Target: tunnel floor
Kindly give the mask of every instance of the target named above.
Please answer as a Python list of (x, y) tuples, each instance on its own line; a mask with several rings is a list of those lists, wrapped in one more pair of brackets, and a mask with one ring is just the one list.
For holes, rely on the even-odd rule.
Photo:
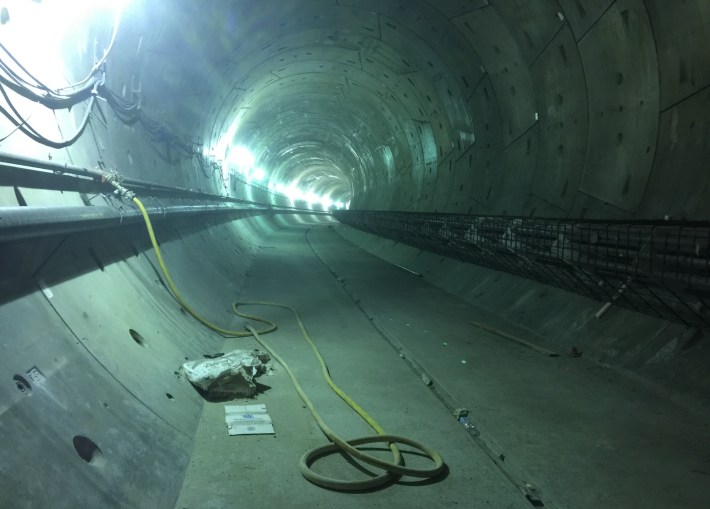
[[(297, 463), (303, 452), (326, 442), (280, 366), (258, 380), (264, 387), (253, 400), (238, 399), (228, 404), (265, 403), (274, 423), (275, 435), (227, 436), (224, 420), (224, 403), (205, 402), (190, 464), (175, 508), (218, 508), (275, 505), (286, 507), (532, 507), (703, 507), (706, 501), (705, 487), (710, 473), (710, 430), (705, 418), (676, 405), (640, 383), (576, 356), (549, 357), (473, 326), (470, 321), (483, 321), (498, 328), (495, 318), (409, 272), (365, 252), (339, 235), (337, 225), (280, 228), (263, 241), (240, 296), (241, 300), (274, 300), (297, 308), (328, 363), (333, 379), (391, 434), (406, 435), (440, 451), (449, 469), (440, 478), (427, 481), (405, 478), (385, 488), (361, 494), (341, 493), (316, 487), (301, 477)], [(264, 338), (290, 364), (327, 424), (348, 439), (373, 433), (323, 382), (316, 360), (287, 310), (250, 308), (280, 324), (278, 330)], [(316, 462), (315, 470), (338, 477), (364, 476), (337, 454)], [(452, 415), (451, 406), (467, 408), (476, 433), (468, 432)], [(221, 350), (258, 348), (254, 339), (227, 339)], [(424, 465), (422, 457), (405, 452), (407, 464)]]

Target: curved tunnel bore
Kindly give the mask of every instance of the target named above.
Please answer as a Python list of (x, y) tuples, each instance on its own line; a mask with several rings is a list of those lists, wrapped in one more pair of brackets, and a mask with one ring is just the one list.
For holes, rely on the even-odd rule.
[[(0, 5), (0, 300), (1, 348), (0, 434), (6, 453), (0, 461), (0, 507), (231, 507), (244, 495), (286, 507), (358, 507), (366, 498), (376, 506), (434, 506), (705, 507), (708, 393), (706, 329), (667, 316), (686, 313), (710, 323), (710, 199), (710, 5), (707, 1), (619, 0), (224, 0), (27, 2), (8, 0)], [(405, 481), (356, 499), (318, 490), (301, 479), (294, 467), (298, 456), (321, 439), (298, 400), (284, 393), (287, 382), (279, 371), (258, 390), (274, 420), (277, 437), (237, 443), (225, 434), (224, 403), (207, 402), (186, 382), (182, 363), (215, 356), (242, 345), (213, 337), (176, 304), (155, 259), (139, 215), (107, 182), (117, 178), (145, 202), (177, 285), (209, 320), (225, 325), (235, 321), (228, 304), (240, 295), (298, 303), (309, 328), (321, 340), (333, 372), (391, 427), (430, 439), (447, 460), (448, 473), (431, 483), (412, 487)], [(338, 209), (381, 211), (386, 231), (388, 212), (455, 213), (485, 218), (481, 223), (454, 224), (424, 219), (417, 229), (404, 221), (389, 235), (336, 223)], [(569, 230), (544, 230), (528, 242), (525, 227), (545, 221), (604, 225), (581, 242), (603, 254), (606, 265), (581, 275), (569, 268), (588, 252), (571, 250)], [(437, 255), (475, 237), (503, 272)], [(283, 344), (305, 376), (310, 362), (293, 343), (298, 331), (277, 315)], [(613, 221), (645, 221), (665, 232), (661, 255), (652, 254), (658, 240), (640, 226), (617, 233)], [(549, 286), (554, 271), (573, 287), (581, 276), (596, 290), (582, 296)], [(361, 432), (325, 398), (318, 406), (352, 435)], [(510, 256), (539, 245), (562, 252), (558, 258)], [(642, 294), (636, 285), (661, 270), (660, 285)], [(680, 283), (691, 288), (689, 299), (667, 303)], [(634, 273), (622, 279), (608, 279), (622, 263)], [(639, 302), (645, 314), (622, 309), (625, 300)], [(522, 270), (538, 271), (533, 279), (514, 277)], [(399, 242), (404, 229), (418, 242)]]
[[(354, 208), (443, 211), (557, 217), (659, 218), (663, 217), (706, 218), (697, 187), (685, 184), (689, 199), (683, 205), (663, 190), (678, 167), (690, 159), (688, 149), (698, 155), (707, 148), (702, 144), (676, 151), (678, 125), (697, 130), (690, 107), (677, 108), (703, 99), (692, 96), (708, 83), (690, 76), (706, 75), (703, 57), (692, 48), (702, 35), (683, 37), (689, 55), (675, 61), (667, 56), (672, 51), (687, 55), (683, 48), (675, 47), (684, 28), (668, 20), (668, 9), (655, 2), (595, 2), (593, 7), (577, 2), (506, 2), (400, 3), (352, 2), (292, 3), (275, 11), (268, 2), (227, 13), (232, 37), (204, 50), (210, 55), (224, 55), (211, 112), (202, 119), (207, 139), (216, 144), (224, 135), (249, 145), (272, 177), (285, 182), (300, 181), (301, 171), (309, 175), (308, 188), (334, 192), (339, 199), (352, 198)], [(707, 9), (697, 2), (683, 5), (682, 14), (707, 24)]]

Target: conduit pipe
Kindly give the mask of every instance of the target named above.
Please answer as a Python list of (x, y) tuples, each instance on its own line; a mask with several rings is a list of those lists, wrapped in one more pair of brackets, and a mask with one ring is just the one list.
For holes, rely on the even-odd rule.
[[(110, 188), (106, 181), (107, 172), (99, 169), (90, 169), (33, 158), (0, 152), (0, 170), (4, 170), (9, 177), (17, 176), (18, 171), (34, 172), (37, 177), (46, 178), (51, 175), (58, 178), (72, 176), (86, 183), (92, 182), (99, 186)], [(198, 190), (166, 185), (144, 180), (122, 177), (121, 184), (139, 194), (168, 194), (176, 197), (244, 204), (254, 204), (264, 206), (264, 203), (235, 198), (229, 196), (212, 194)], [(25, 188), (34, 186), (25, 184)]]
[[(66, 234), (110, 228), (142, 222), (141, 212), (134, 208), (119, 209), (107, 206), (41, 206), (39, 207), (0, 207), (0, 243), (60, 234)], [(183, 218), (208, 215), (231, 215), (240, 218), (273, 213), (299, 213), (295, 211), (277, 211), (266, 208), (240, 208), (222, 205), (176, 205), (161, 207), (147, 207), (148, 214), (155, 220)]]
[[(102, 170), (94, 170), (72, 165), (58, 163), (35, 158), (0, 152), (0, 164), (9, 164), (37, 169), (49, 170), (56, 173), (83, 176), (103, 181), (106, 172)], [(178, 190), (187, 191), (204, 195), (205, 193), (183, 188), (167, 186), (157, 183), (129, 178), (123, 178), (122, 181), (125, 186), (134, 185), (148, 188)]]
[[(56, 189), (85, 192), (89, 186), (97, 190), (108, 190), (113, 189), (106, 179), (113, 173), (100, 170), (95, 170), (0, 152), (0, 185), (5, 185), (46, 189)], [(120, 183), (138, 195), (166, 196), (204, 201), (215, 201), (245, 205), (252, 205), (262, 208), (267, 207), (276, 211), (313, 214), (321, 214), (326, 213), (307, 209), (266, 203), (207, 193), (197, 190), (165, 185), (153, 182), (120, 176)], [(53, 181), (51, 186), (47, 178)]]

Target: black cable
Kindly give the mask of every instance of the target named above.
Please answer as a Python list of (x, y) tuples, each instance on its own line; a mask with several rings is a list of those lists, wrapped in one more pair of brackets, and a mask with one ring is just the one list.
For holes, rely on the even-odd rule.
[(54, 110), (59, 109), (67, 109), (75, 105), (85, 101), (91, 96), (92, 90), (95, 86), (97, 81), (90, 82), (84, 87), (71, 96), (63, 98), (59, 98), (50, 96), (43, 95), (30, 91), (24, 86), (18, 84), (0, 74), (0, 83), (14, 91), (16, 93), (26, 98), (39, 103), (46, 107)]
[[(103, 77), (91, 79), (102, 66), (106, 56), (100, 61), (100, 65), (95, 65), (88, 77), (84, 80), (67, 88), (76, 88), (66, 95), (54, 91), (32, 74), (1, 42), (0, 48), (26, 77), (22, 76), (0, 57), (0, 89), (9, 109), (0, 106), (0, 112), (16, 127), (5, 139), (18, 130), (35, 141), (54, 148), (63, 148), (75, 142), (83, 132), (89, 120), (96, 96), (106, 100), (118, 119), (126, 125), (141, 124), (152, 141), (165, 146), (166, 158), (171, 163), (179, 162), (181, 155), (192, 158), (199, 152), (163, 125), (145, 115), (139, 105), (125, 99), (105, 86)], [(86, 114), (76, 134), (68, 139), (60, 142), (48, 139), (28, 123), (19, 112), (8, 95), (5, 86), (19, 95), (53, 110), (70, 108), (75, 105), (90, 99)], [(207, 169), (204, 161), (198, 161), (206, 178), (212, 177), (217, 169), (213, 166)], [(213, 175), (207, 177), (210, 168)]]
[(0, 143), (4, 142), (6, 140), (10, 137), (17, 131), (18, 131), (20, 126), (15, 126), (10, 132), (1, 138), (0, 139)]
[(203, 175), (206, 179), (210, 179), (214, 178), (215, 174), (221, 172), (221, 168), (220, 164), (213, 160), (210, 160), (206, 157), (199, 151), (195, 149), (194, 153), (193, 166), (196, 164), (200, 169)]
[[(7, 86), (15, 92), (29, 99), (42, 104), (51, 109), (65, 109), (84, 101), (89, 97), (94, 87), (100, 78), (89, 80), (79, 88), (71, 87), (77, 89), (68, 94), (60, 94), (54, 91), (28, 71), (1, 42), (0, 47), (21, 70), (29, 77), (36, 82), (36, 86), (29, 82), (17, 73), (0, 58), (0, 67), (9, 77), (9, 78), (0, 74), (0, 82)], [(39, 89), (44, 93), (39, 93), (32, 89)]]
[(95, 101), (95, 97), (91, 96), (83, 119), (76, 133), (68, 139), (57, 141), (52, 140), (42, 135), (27, 122), (19, 113), (8, 96), (3, 86), (0, 85), (0, 91), (10, 107), (17, 116), (17, 119), (4, 107), (0, 106), (0, 111), (13, 125), (27, 136), (37, 142), (55, 149), (59, 149), (67, 147), (73, 144), (83, 133), (89, 121)]
[[(100, 96), (105, 99), (120, 121), (127, 125), (132, 125), (139, 122), (143, 127), (151, 140), (156, 143), (164, 144), (166, 149), (166, 158), (172, 163), (178, 162), (180, 154), (191, 157), (195, 154), (194, 149), (180, 138), (172, 133), (169, 129), (156, 121), (147, 117), (139, 106), (121, 97), (101, 83), (97, 88), (97, 90)], [(177, 149), (178, 154), (174, 155), (174, 149)]]
[[(37, 86), (43, 90), (50, 91), (51, 89), (28, 71), (14, 56), (1, 42), (0, 47), (21, 70), (29, 77), (34, 80), (37, 85), (31, 85), (32, 86)], [(30, 85), (25, 79), (20, 78), (17, 74), (4, 64), (8, 71), (10, 73), (16, 76), (24, 82)]]

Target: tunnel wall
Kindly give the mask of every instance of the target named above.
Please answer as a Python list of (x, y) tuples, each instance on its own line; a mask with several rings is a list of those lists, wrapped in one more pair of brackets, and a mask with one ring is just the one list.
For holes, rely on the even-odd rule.
[[(708, 175), (703, 166), (703, 154), (708, 151), (707, 96), (710, 10), (706, 2), (684, 2), (677, 5), (659, 1), (569, 1), (553, 2), (498, 1), (451, 19), (479, 53), (486, 75), (469, 99), (477, 140), (470, 153), (475, 159), (457, 159), (455, 171), (467, 174), (458, 177), (460, 194), (468, 190), (476, 204), (471, 212), (549, 217), (673, 218), (704, 219), (708, 214), (704, 201)], [(463, 211), (468, 209), (450, 204), (463, 201), (449, 194), (437, 204), (440, 210)]]
[[(318, 100), (329, 104), (329, 90), (340, 96), (337, 128), (362, 156), (350, 178), (355, 184), (354, 208), (440, 211), (578, 218), (707, 218), (707, 176), (703, 161), (708, 147), (708, 66), (710, 42), (710, 6), (701, 0), (670, 4), (659, 0), (575, 0), (523, 2), (516, 0), (406, 3), (347, 0), (294, 3), (280, 13), (263, 4), (242, 14), (238, 27), (241, 38), (227, 46), (230, 56), (221, 87), (216, 87), (215, 107), (198, 122), (213, 140), (224, 134), (236, 113), (258, 127), (262, 146), (284, 142), (282, 134), (269, 139), (270, 130), (281, 132), (279, 110), (266, 105), (281, 104), (292, 113), (301, 112), (291, 129), (308, 130), (312, 122), (322, 121)], [(396, 156), (391, 169), (372, 153), (371, 143), (387, 145)], [(306, 101), (298, 101), (311, 79), (322, 88)], [(381, 106), (358, 118), (348, 109), (353, 103), (367, 111), (374, 100)], [(298, 161), (282, 161), (291, 177), (298, 173)], [(384, 124), (390, 135), (368, 138)], [(216, 107), (234, 103), (234, 111)], [(339, 150), (324, 143), (320, 150)]]
[[(360, 138), (360, 119), (349, 117), (350, 103), (380, 101), (381, 113), (366, 116), (373, 131), (386, 124), (391, 136), (379, 141), (389, 144), (396, 157), (390, 169), (375, 158), (363, 157), (357, 174), (352, 177), (356, 193), (352, 208), (432, 211), (600, 219), (708, 219), (708, 177), (705, 160), (710, 147), (709, 105), (710, 5), (700, 0), (671, 4), (657, 0), (547, 0), (532, 2), (510, 0), (443, 2), (378, 2), (367, 0), (329, 1), (294, 4), (278, 15), (265, 4), (245, 14), (240, 28), (246, 36), (233, 46), (217, 104), (234, 101), (265, 134), (279, 119), (278, 109), (262, 107), (276, 98), (269, 91), (292, 86), (310, 72), (317, 72), (320, 87), (328, 75), (340, 99), (341, 125), (364, 155), (370, 150)], [(433, 281), (565, 350), (580, 342), (596, 360), (688, 395), (689, 405), (707, 405), (702, 361), (708, 357), (696, 331), (615, 309), (599, 322), (592, 316), (603, 305), (531, 282), (419, 254), (416, 266)], [(368, 248), (393, 261), (412, 262), (415, 254), (386, 240), (367, 239)], [(220, 111), (202, 118), (211, 137), (225, 133), (231, 113)], [(314, 96), (305, 104), (283, 92), (304, 117), (293, 128), (308, 128), (307, 114), (320, 112)], [(313, 47), (324, 50), (322, 62)]]
[[(223, 340), (183, 313), (165, 286), (143, 224), (84, 234), (61, 235), (0, 245), (0, 323), (3, 327), (0, 361), (5, 380), (0, 386), (0, 439), (4, 445), (0, 468), (0, 506), (19, 508), (52, 507), (172, 507), (177, 499), (189, 461), (204, 400), (178, 372), (183, 362), (221, 351)], [(266, 217), (257, 217), (231, 222), (214, 219), (171, 220), (155, 222), (156, 233), (175, 282), (191, 304), (217, 323), (229, 326), (233, 319), (230, 308), (259, 245), (274, 227)], [(210, 180), (197, 173), (190, 160), (169, 163), (138, 127), (126, 127), (110, 116), (106, 125), (94, 124), (97, 137), (85, 135), (76, 145), (64, 150), (46, 149), (21, 138), (10, 138), (1, 149), (23, 155), (92, 168), (101, 160), (107, 168), (135, 178), (189, 187), (200, 183), (207, 192), (226, 192), (218, 177)], [(119, 208), (131, 206), (113, 197), (21, 187), (0, 187), (0, 206), (102, 205)], [(189, 203), (180, 199), (142, 198), (147, 207)], [(234, 195), (255, 199), (255, 195), (232, 181)], [(64, 124), (65, 132), (73, 127), (71, 120)]]
[[(0, 245), (0, 366), (4, 375), (0, 390), (0, 440), (4, 447), (0, 463), (0, 507), (26, 508), (129, 507), (141, 508), (172, 507), (178, 497), (202, 410), (203, 399), (178, 372), (183, 361), (222, 351), (223, 339), (184, 314), (165, 286), (143, 224), (89, 233), (53, 236)], [(155, 222), (156, 232), (173, 277), (189, 302), (215, 322), (228, 326), (234, 321), (229, 304), (236, 299), (258, 246), (274, 227), (266, 217), (256, 217), (232, 222), (201, 218)], [(232, 179), (224, 183), (220, 174), (204, 175), (191, 158), (168, 152), (167, 146), (151, 142), (140, 124), (125, 125), (100, 101), (89, 126), (77, 143), (65, 149), (54, 149), (34, 143), (17, 132), (0, 143), (1, 151), (54, 162), (118, 172), (127, 177), (266, 202), (266, 192)], [(161, 35), (152, 29), (153, 17), (138, 17), (140, 9), (134, 8), (117, 39), (109, 61), (106, 84), (128, 100), (141, 101), (147, 114), (190, 140), (189, 114), (180, 109), (180, 82), (173, 73), (180, 70), (166, 62), (141, 74), (158, 59), (148, 52)], [(0, 207), (98, 205), (119, 209), (132, 206), (114, 197), (26, 187), (0, 186)], [(30, 118), (45, 135), (58, 139), (75, 130), (84, 112), (84, 104), (58, 114), (56, 122), (38, 123), (39, 114)], [(66, 59), (76, 76), (82, 76), (93, 63), (93, 51), (74, 52)], [(110, 30), (110, 23), (97, 22), (85, 28), (91, 45), (95, 36), (102, 42)], [(186, 205), (188, 200), (142, 196), (146, 206)], [(149, 83), (157, 74), (161, 79), (158, 86), (172, 107), (152, 100)]]
[[(703, 205), (708, 175), (702, 162), (708, 147), (707, 104), (710, 10), (706, 2), (684, 2), (678, 6), (658, 1), (569, 1), (553, 2), (496, 1), (451, 19), (476, 50), (487, 73), (469, 99), (477, 139), (468, 156), (455, 161), (459, 195), (468, 192), (475, 203), (470, 212), (548, 217), (639, 218), (707, 218), (708, 212)], [(438, 210), (468, 211), (456, 197), (456, 185), (450, 193), (441, 193)], [(445, 175), (440, 163), (439, 176)]]
[[(217, 104), (234, 101), (265, 134), (279, 119), (278, 109), (263, 104), (280, 101), (269, 91), (292, 86), (315, 71), (320, 87), (329, 75), (333, 91), (339, 95), (340, 130), (348, 132), (363, 156), (352, 180), (356, 185), (352, 208), (454, 212), (559, 218), (618, 219), (708, 219), (708, 174), (705, 161), (710, 145), (709, 112), (710, 4), (701, 0), (670, 4), (659, 0), (501, 0), (391, 2), (344, 0), (294, 4), (279, 14), (264, 4), (245, 14), (240, 28), (246, 36), (233, 46)], [(593, 315), (603, 305), (534, 283), (391, 246), (391, 241), (349, 235), (387, 259), (413, 263), (431, 280), (565, 350), (579, 342), (602, 364), (610, 365), (686, 395), (691, 406), (708, 404), (702, 364), (707, 355), (696, 331), (617, 309), (598, 322)], [(373, 131), (386, 124), (391, 135), (377, 142), (388, 143), (396, 156), (391, 169), (370, 156), (369, 140), (360, 136), (360, 118), (350, 116), (350, 103), (368, 104), (379, 100), (381, 112), (365, 116)], [(297, 95), (280, 93), (303, 118), (292, 129), (309, 129), (307, 114), (322, 113), (314, 97), (300, 105)], [(230, 112), (202, 116), (205, 127), (213, 138), (226, 132)], [(323, 61), (313, 49), (323, 48)]]
[[(356, 0), (254, 3), (235, 21), (228, 1), (209, 2), (217, 16), (202, 16), (203, 2), (131, 2), (107, 69), (108, 85), (128, 100), (140, 101), (146, 113), (194, 143), (209, 145), (226, 133), (235, 115), (248, 112), (264, 148), (288, 142), (293, 131), (311, 135), (334, 162), (347, 141), (353, 168), (338, 169), (355, 189), (353, 207), (562, 217), (707, 219), (709, 210), (706, 156), (710, 147), (709, 3), (703, 0), (668, 3), (661, 0), (483, 0), (395, 2)], [(142, 230), (123, 237), (111, 234), (51, 239), (3, 251), (1, 322), (3, 326), (1, 364), (6, 375), (0, 390), (0, 436), (4, 445), (0, 505), (10, 507), (164, 507), (170, 506), (178, 493), (200, 411), (200, 398), (173, 373), (185, 358), (199, 357), (220, 342), (182, 314), (161, 283)], [(416, 269), (434, 282), (562, 348), (579, 345), (600, 362), (629, 370), (687, 395), (693, 405), (707, 405), (701, 384), (706, 348), (690, 330), (616, 310), (597, 323), (592, 317), (598, 305), (529, 282), (417, 253), (384, 241), (349, 233), (353, 239), (386, 258)], [(163, 146), (150, 143), (140, 125), (125, 126), (102, 103), (81, 141), (66, 150), (47, 149), (14, 134), (2, 143), (1, 150), (91, 168), (100, 163), (126, 176), (263, 201), (270, 200), (262, 190), (202, 173), (189, 158), (176, 160)], [(228, 304), (235, 296), (256, 247), (273, 227), (257, 218), (230, 224), (176, 224), (158, 231), (179, 287), (216, 321), (229, 320)], [(105, 198), (27, 188), (0, 187), (0, 206), (79, 205)], [(84, 48), (68, 59), (78, 77), (93, 64), (94, 54)], [(84, 111), (75, 107), (53, 134), (72, 132)], [(272, 160), (286, 178), (298, 174), (300, 159)], [(75, 436), (89, 437), (102, 451), (89, 464), (90, 443)], [(86, 29), (106, 36), (105, 19)], [(390, 166), (382, 156), (386, 145), (394, 157)], [(289, 129), (267, 135), (281, 120)], [(144, 347), (133, 340), (129, 328), (142, 335)], [(296, 104), (281, 118), (279, 104)], [(320, 74), (313, 82), (296, 83), (311, 73)], [(325, 131), (316, 124), (332, 119), (336, 117)]]
[[(3, 325), (0, 362), (6, 380), (0, 387), (0, 437), (3, 447), (0, 507), (172, 507), (178, 496), (204, 401), (179, 371), (183, 362), (221, 351), (223, 340), (183, 312), (168, 290), (151, 249), (143, 226), (3, 246), (3, 303), (0, 307), (0, 321)], [(274, 228), (266, 218), (251, 218), (233, 222), (196, 220), (156, 224), (156, 233), (176, 284), (191, 304), (212, 321), (229, 327), (234, 320), (229, 304), (240, 295), (240, 286), (261, 240)], [(21, 267), (11, 261), (25, 259)]]
[[(389, 240), (340, 224), (336, 229), (343, 237), (375, 255), (421, 275), (427, 281), (477, 306), (482, 311), (477, 319), (496, 329), (549, 349), (561, 355), (570, 355), (573, 347), (601, 367), (611, 368), (647, 385), (651, 389), (684, 406), (706, 415), (710, 410), (710, 385), (706, 368), (710, 355), (705, 331), (614, 306), (599, 318), (595, 316), (605, 304), (552, 286), (545, 285), (510, 274), (468, 264)], [(471, 334), (475, 337), (477, 329), (471, 326)], [(424, 314), (427, 310), (412, 310)]]
[[(354, 207), (586, 218), (707, 218), (708, 175), (703, 162), (710, 145), (709, 109), (710, 7), (702, 0), (669, 3), (658, 0), (549, 0), (522, 2), (515, 0), (399, 3), (358, 0), (296, 2), (278, 10), (268, 2), (244, 6), (237, 12), (227, 0), (218, 0), (212, 9), (227, 16), (201, 16), (199, 7), (188, 2), (145, 6), (129, 3), (107, 72), (108, 85), (186, 139), (209, 147), (226, 134), (233, 119), (244, 117), (257, 146), (279, 153), (295, 132), (308, 134), (315, 145), (296, 159), (281, 155), (270, 159), (283, 177), (296, 176), (304, 160), (320, 152), (340, 155), (357, 169), (340, 168), (355, 189)], [(39, 156), (95, 166), (99, 160), (129, 176), (149, 176), (178, 185), (269, 201), (264, 191), (202, 175), (190, 160), (169, 164), (165, 147), (147, 143), (140, 126), (121, 126), (104, 104), (105, 121), (93, 121), (82, 142), (66, 151), (41, 150)], [(2, 144), (4, 149), (37, 155), (37, 146), (14, 136)], [(78, 75), (93, 63), (94, 54), (86, 49), (69, 59)], [(104, 19), (89, 32), (106, 35), (111, 25)], [(348, 145), (361, 160), (346, 155)], [(392, 164), (382, 157), (390, 149)], [(75, 124), (82, 111), (73, 111)], [(329, 129), (313, 130), (321, 123)]]

